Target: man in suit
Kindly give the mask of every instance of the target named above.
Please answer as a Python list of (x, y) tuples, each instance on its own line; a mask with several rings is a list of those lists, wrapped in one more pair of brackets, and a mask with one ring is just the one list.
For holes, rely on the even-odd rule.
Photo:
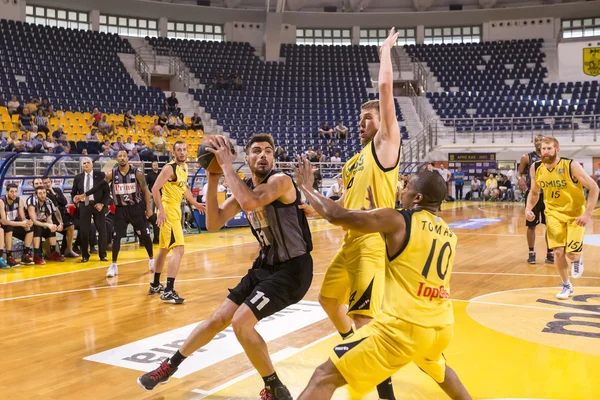
[[(108, 261), (106, 257), (107, 233), (106, 234), (105, 208), (109, 200), (109, 186), (104, 184), (102, 189), (94, 195), (87, 196), (83, 201), (77, 203), (80, 217), (80, 226), (82, 262), (89, 262), (89, 241), (91, 221), (92, 215), (98, 232), (98, 243), (99, 257), (101, 261)], [(81, 165), (83, 172), (75, 176), (72, 191), (72, 198), (93, 188), (95, 183), (99, 182), (105, 179), (105, 173), (98, 171), (93, 171), (93, 164), (91, 158), (85, 157), (81, 159)]]

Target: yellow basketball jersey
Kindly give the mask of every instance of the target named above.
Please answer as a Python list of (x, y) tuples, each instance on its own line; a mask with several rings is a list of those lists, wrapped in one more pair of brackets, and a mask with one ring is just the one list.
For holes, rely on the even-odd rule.
[[(342, 174), (345, 189), (344, 202), (344, 207), (348, 209), (361, 209), (362, 207), (369, 208), (369, 203), (367, 199), (367, 187), (371, 185), (374, 198), (377, 208), (383, 208), (385, 207), (394, 208), (396, 192), (398, 181), (399, 162), (392, 168), (386, 169), (381, 166), (377, 158), (373, 141), (371, 141), (357, 154), (352, 157), (343, 167)], [(348, 237), (355, 237), (363, 235), (359, 232), (348, 231)]]
[(172, 167), (176, 177), (175, 180), (170, 180), (166, 182), (162, 189), (162, 202), (171, 205), (175, 205), (179, 207), (183, 199), (184, 194), (188, 188), (188, 167), (184, 162), (183, 166), (178, 166), (176, 162), (172, 161), (164, 167)]
[(546, 213), (553, 213), (575, 218), (580, 216), (584, 213), (586, 202), (583, 187), (581, 183), (573, 178), (571, 174), (571, 164), (573, 160), (566, 158), (561, 158), (555, 168), (551, 171), (540, 161), (535, 162), (535, 178), (538, 185), (543, 192), (543, 198), (546, 208)]
[(442, 327), (454, 323), (452, 304), (450, 298), (450, 279), (456, 252), (457, 238), (443, 219), (426, 210), (404, 210), (398, 210), (405, 218), (407, 229), (407, 240), (403, 248), (396, 254), (388, 257), (385, 286), (383, 312), (408, 322), (425, 327)]

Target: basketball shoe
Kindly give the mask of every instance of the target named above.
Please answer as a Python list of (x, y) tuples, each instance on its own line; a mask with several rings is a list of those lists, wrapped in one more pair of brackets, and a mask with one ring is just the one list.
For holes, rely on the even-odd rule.
[(150, 283), (150, 287), (148, 293), (150, 295), (158, 294), (164, 292), (164, 286), (161, 284), (155, 287), (151, 284)]
[(581, 277), (584, 271), (583, 255), (581, 255), (579, 260), (571, 262), (571, 276), (575, 279), (576, 279)]
[(270, 389), (264, 388), (260, 393), (260, 400), (293, 400), (293, 399), (288, 389), (284, 386), (278, 386)]
[(566, 300), (574, 295), (574, 290), (572, 285), (569, 281), (569, 283), (563, 283), (562, 285), (562, 289), (556, 296), (556, 298), (562, 300)]
[(137, 380), (138, 384), (143, 388), (148, 391), (152, 390), (159, 384), (165, 384), (169, 381), (171, 376), (179, 369), (177, 368), (173, 368), (170, 364), (168, 358), (156, 369), (139, 377)]
[(185, 299), (180, 297), (179, 297), (178, 293), (174, 290), (169, 290), (171, 291), (164, 291), (160, 298), (163, 302), (171, 303), (176, 304), (180, 304), (184, 303)]

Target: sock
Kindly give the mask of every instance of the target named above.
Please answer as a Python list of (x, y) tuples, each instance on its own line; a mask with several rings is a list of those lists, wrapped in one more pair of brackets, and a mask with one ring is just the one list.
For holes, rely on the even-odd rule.
[(186, 358), (178, 350), (170, 359), (169, 363), (172, 367), (177, 368)]
[(34, 250), (34, 255), (41, 257), (42, 257), (42, 250), (41, 248), (37, 248), (35, 249)]
[(6, 250), (6, 252), (7, 258), (13, 257), (12, 256), (12, 251), (10, 250)]
[(348, 338), (354, 334), (354, 331), (352, 327), (351, 327), (350, 331), (349, 331), (345, 333), (339, 332), (339, 333), (344, 340)]
[(553, 249), (547, 249), (547, 254), (553, 254)]
[(534, 252), (534, 248), (531, 248), (530, 246), (529, 251), (530, 252)]
[(378, 395), (380, 399), (391, 400), (395, 400), (391, 377), (390, 377), (383, 382), (378, 385), (377, 384), (377, 389)]
[(567, 283), (570, 287), (571, 285), (571, 284), (570, 280), (565, 281), (567, 282), (563, 282), (563, 285), (567, 285)]
[(27, 255), (31, 255), (32, 249), (32, 247), (25, 247), (25, 251), (24, 254)]
[(278, 377), (275, 371), (273, 374), (266, 377), (262, 377), (263, 380), (265, 385), (265, 388), (270, 389), (275, 388), (273, 387), (283, 386), (283, 384)]
[(154, 275), (154, 279), (152, 285), (153, 287), (157, 287), (160, 283), (160, 277), (161, 273), (156, 273), (155, 271)]
[(143, 240), (143, 244), (146, 250), (149, 257), (149, 258), (153, 258), (153, 245), (151, 237), (149, 235), (145, 235), (140, 238), (141, 243)]
[(167, 278), (167, 285), (165, 289), (165, 292), (171, 291), (175, 288), (174, 287), (175, 278)]
[(0, 250), (0, 258), (4, 258), (4, 250)]

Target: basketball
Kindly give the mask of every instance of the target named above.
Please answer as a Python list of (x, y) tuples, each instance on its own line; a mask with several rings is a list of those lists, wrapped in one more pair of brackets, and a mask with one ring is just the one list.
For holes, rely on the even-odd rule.
[[(209, 172), (214, 173), (220, 173), (222, 172), (221, 168), (215, 158), (214, 154), (207, 150), (207, 148), (215, 149), (213, 147), (205, 144), (201, 144), (197, 154), (198, 156), (198, 162), (202, 168)], [(232, 143), (230, 141), (230, 146), (232, 154), (235, 154), (235, 149)]]

